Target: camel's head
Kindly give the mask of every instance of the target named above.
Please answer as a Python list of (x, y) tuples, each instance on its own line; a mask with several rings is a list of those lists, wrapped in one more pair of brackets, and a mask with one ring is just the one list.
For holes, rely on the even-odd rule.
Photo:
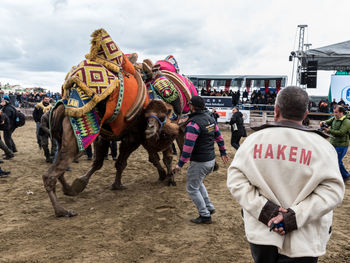
[(177, 134), (179, 127), (177, 124), (171, 123), (170, 119), (173, 109), (171, 105), (164, 102), (160, 100), (152, 100), (148, 105), (145, 110), (145, 116), (147, 120), (147, 126), (145, 132), (146, 139), (149, 139), (154, 136), (158, 139), (160, 132), (164, 131), (168, 134)]

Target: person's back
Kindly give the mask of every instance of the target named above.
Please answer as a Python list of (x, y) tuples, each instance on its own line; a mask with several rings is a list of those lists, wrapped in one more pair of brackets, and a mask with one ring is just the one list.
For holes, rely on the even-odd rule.
[[(338, 166), (337, 155), (331, 144), (324, 138), (322, 133), (310, 130), (302, 126), (302, 121), (307, 114), (308, 97), (306, 92), (296, 87), (288, 87), (281, 91), (276, 101), (275, 110), (275, 123), (259, 127), (257, 131), (247, 138), (236, 153), (233, 161), (228, 170), (227, 186), (234, 197), (243, 207), (245, 228), (246, 235), (250, 245), (255, 262), (280, 262), (277, 258), (284, 258), (286, 262), (317, 262), (317, 257), (324, 254), (326, 250), (326, 245), (331, 235), (332, 211), (342, 200), (344, 193), (344, 187)], [(283, 223), (281, 227), (275, 228), (273, 224)], [(305, 261), (294, 261), (294, 258), (298, 258)], [(270, 232), (268, 227), (275, 230)]]

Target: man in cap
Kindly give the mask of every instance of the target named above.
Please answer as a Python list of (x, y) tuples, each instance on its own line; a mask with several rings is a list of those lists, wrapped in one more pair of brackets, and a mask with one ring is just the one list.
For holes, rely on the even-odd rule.
[(180, 171), (184, 164), (190, 160), (190, 164), (187, 171), (187, 176), (186, 189), (197, 208), (200, 216), (190, 221), (197, 224), (211, 224), (211, 216), (215, 211), (215, 209), (209, 198), (206, 188), (203, 183), (203, 180), (214, 170), (215, 160), (214, 141), (218, 143), (221, 157), (225, 164), (228, 162), (228, 158), (224, 144), (224, 140), (214, 119), (206, 108), (203, 98), (199, 96), (193, 96), (189, 102), (191, 113), (186, 126), (185, 135), (185, 141), (181, 156), (175, 168), (175, 171)]

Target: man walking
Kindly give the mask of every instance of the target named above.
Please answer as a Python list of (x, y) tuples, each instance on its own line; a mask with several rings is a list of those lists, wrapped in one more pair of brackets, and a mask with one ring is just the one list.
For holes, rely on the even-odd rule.
[(41, 124), (41, 118), (43, 114), (49, 111), (52, 107), (52, 105), (50, 103), (50, 98), (46, 96), (45, 96), (41, 102), (36, 104), (36, 105), (33, 112), (33, 118), (36, 123), (36, 130), (37, 142), (40, 149), (42, 148), (41, 141), (41, 136), (39, 135), (39, 131)]
[[(44, 151), (45, 159), (46, 157), (46, 162), (51, 163), (53, 162), (57, 149), (57, 144), (55, 139), (51, 138), (50, 134), (49, 125), (49, 116), (50, 112), (47, 112), (41, 116), (41, 125), (39, 131), (39, 135), (41, 139), (41, 145)], [(51, 151), (50, 153), (49, 144), (49, 140), (51, 140)]]
[(350, 120), (346, 116), (346, 112), (345, 108), (337, 104), (334, 108), (334, 117), (324, 122), (321, 122), (320, 125), (327, 124), (328, 128), (324, 128), (324, 132), (331, 134), (330, 143), (334, 146), (336, 151), (338, 155), (338, 162), (340, 171), (342, 175), (344, 181), (347, 181), (350, 177), (350, 176), (343, 163), (342, 160), (347, 152), (349, 144), (349, 138), (350, 124)]
[(211, 216), (215, 211), (215, 209), (209, 198), (206, 188), (203, 183), (203, 180), (214, 170), (215, 161), (214, 140), (218, 144), (222, 160), (226, 163), (228, 162), (228, 156), (227, 156), (223, 138), (215, 121), (208, 110), (206, 109), (204, 100), (199, 96), (193, 96), (189, 103), (191, 112), (185, 132), (185, 141), (181, 156), (179, 161), (175, 168), (176, 172), (180, 170), (186, 162), (191, 161), (187, 171), (187, 176), (186, 189), (197, 208), (200, 216), (190, 221), (197, 224), (211, 224)]
[(312, 263), (317, 262), (318, 257), (326, 253), (326, 245), (331, 235), (333, 210), (341, 202), (344, 195), (344, 184), (339, 171), (336, 151), (332, 145), (321, 135), (325, 135), (317, 130), (311, 130), (302, 126), (302, 121), (307, 114), (308, 94), (302, 89), (298, 87), (287, 87), (280, 91), (275, 102), (274, 115), (275, 123), (264, 125), (256, 129), (258, 131), (250, 135), (236, 152), (234, 159), (228, 170), (227, 186), (233, 196), (243, 208), (243, 214), (246, 236), (250, 244), (251, 252), (255, 263), (272, 263), (305, 262)]

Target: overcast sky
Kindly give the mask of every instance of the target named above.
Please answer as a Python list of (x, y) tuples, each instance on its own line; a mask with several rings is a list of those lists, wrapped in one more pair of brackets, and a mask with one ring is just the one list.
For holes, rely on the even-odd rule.
[[(105, 1), (87, 0), (0, 0), (0, 83), (20, 84), (25, 87), (38, 86), (59, 92), (67, 72), (81, 61), (90, 48), (90, 35), (95, 29), (104, 28), (124, 53), (138, 52), (139, 60), (149, 58), (154, 62), (171, 54), (177, 59), (182, 74), (188, 75), (199, 74), (287, 75), (290, 83), (292, 72), (292, 62), (287, 61), (290, 52), (297, 49), (298, 43), (297, 25), (308, 24), (305, 36), (305, 43), (311, 43), (313, 48), (319, 47), (349, 40), (350, 19), (349, 19), (350, 1), (346, 0), (296, 0), (292, 1), (276, 0), (218, 0), (214, 1), (198, 0), (153, 0), (141, 1), (119, 0)], [(318, 90), (308, 90), (311, 95), (316, 93), (327, 95), (330, 82), (330, 76), (333, 72), (319, 72)]]

